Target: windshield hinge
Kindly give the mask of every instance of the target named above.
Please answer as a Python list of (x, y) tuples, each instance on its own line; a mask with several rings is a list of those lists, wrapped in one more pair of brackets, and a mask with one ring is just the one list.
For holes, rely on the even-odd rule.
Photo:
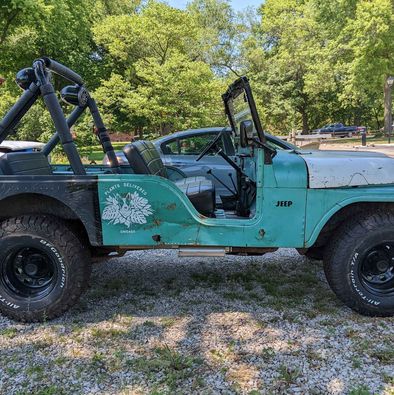
[(272, 159), (276, 156), (277, 152), (274, 148), (269, 147), (267, 144), (262, 142), (256, 138), (252, 138), (251, 141), (257, 146), (263, 149), (264, 149), (265, 154), (264, 159), (264, 163), (267, 164), (272, 164)]

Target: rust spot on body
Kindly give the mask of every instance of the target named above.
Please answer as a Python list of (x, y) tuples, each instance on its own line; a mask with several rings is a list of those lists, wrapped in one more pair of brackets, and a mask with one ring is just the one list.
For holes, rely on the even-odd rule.
[(176, 204), (174, 203), (172, 203), (166, 206), (168, 207), (165, 207), (169, 210), (175, 210), (176, 206)]

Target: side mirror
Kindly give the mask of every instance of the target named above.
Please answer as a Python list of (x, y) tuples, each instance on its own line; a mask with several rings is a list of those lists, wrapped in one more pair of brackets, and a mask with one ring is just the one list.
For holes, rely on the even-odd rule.
[(248, 146), (248, 137), (252, 137), (254, 128), (253, 123), (251, 120), (244, 120), (240, 122), (240, 143), (242, 148), (244, 148)]

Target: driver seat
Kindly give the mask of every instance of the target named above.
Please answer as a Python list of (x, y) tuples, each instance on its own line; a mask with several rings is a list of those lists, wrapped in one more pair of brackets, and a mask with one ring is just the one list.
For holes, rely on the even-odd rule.
[[(123, 151), (131, 167), (135, 174), (149, 174), (159, 176), (168, 179), (167, 171), (156, 148), (152, 142), (140, 140), (124, 146)], [(215, 190), (213, 182), (203, 177), (187, 177), (173, 182), (189, 199), (198, 212), (209, 217), (213, 217), (215, 209)]]

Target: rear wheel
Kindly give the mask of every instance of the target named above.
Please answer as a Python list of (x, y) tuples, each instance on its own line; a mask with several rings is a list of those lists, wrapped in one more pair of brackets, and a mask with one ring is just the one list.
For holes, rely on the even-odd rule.
[(53, 217), (45, 216), (22, 216), (5, 220), (0, 227), (0, 312), (9, 317), (18, 320), (31, 322), (54, 318), (58, 316), (74, 305), (86, 286), (90, 275), (91, 267), (89, 252), (79, 241), (75, 234), (61, 221)]
[(324, 267), (327, 279), (331, 287), (338, 297), (349, 307), (362, 314), (372, 316), (389, 316), (394, 315), (394, 213), (379, 211), (354, 220), (345, 225), (334, 238), (326, 250), (326, 255), (324, 259)]

